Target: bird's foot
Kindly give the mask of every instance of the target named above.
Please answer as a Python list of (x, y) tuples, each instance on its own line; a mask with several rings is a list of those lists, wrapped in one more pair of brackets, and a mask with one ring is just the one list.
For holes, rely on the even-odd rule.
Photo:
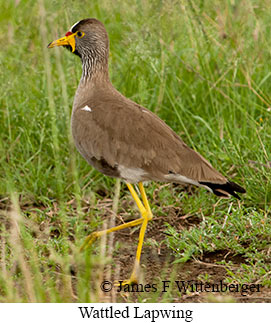
[[(124, 292), (125, 290), (125, 285), (126, 287), (128, 286), (137, 285), (138, 283), (139, 272), (140, 268), (139, 261), (136, 259), (132, 273), (129, 279), (122, 281), (120, 280), (115, 282), (114, 285), (115, 286), (119, 288), (119, 291), (123, 290)], [(127, 292), (127, 289), (126, 290)]]
[(119, 288), (120, 292), (121, 290), (125, 291), (125, 287), (128, 285), (129, 286), (136, 285), (138, 284), (138, 280), (136, 275), (133, 272), (131, 276), (129, 279), (125, 280), (121, 281), (123, 280), (115, 281), (114, 286)]
[(85, 240), (80, 249), (80, 251), (82, 251), (90, 247), (100, 236), (100, 232), (99, 231), (95, 231), (97, 232), (94, 232), (87, 236)]

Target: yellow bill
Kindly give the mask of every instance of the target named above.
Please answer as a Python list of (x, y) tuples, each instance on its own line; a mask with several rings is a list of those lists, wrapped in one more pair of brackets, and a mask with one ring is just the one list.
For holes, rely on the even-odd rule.
[(72, 48), (72, 52), (76, 51), (75, 50), (75, 37), (76, 33), (73, 33), (70, 32), (66, 33), (65, 37), (63, 37), (53, 41), (54, 42), (49, 43), (47, 47), (50, 48), (52, 48), (56, 46), (61, 46), (70, 45)]

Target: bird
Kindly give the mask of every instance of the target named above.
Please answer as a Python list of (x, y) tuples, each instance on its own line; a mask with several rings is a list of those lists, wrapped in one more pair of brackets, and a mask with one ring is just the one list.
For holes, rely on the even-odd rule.
[(123, 180), (126, 184), (141, 214), (140, 218), (105, 230), (94, 232), (87, 236), (81, 248), (82, 250), (88, 248), (95, 240), (103, 235), (126, 228), (141, 225), (140, 230), (135, 260), (130, 278), (122, 282), (130, 285), (138, 283), (141, 255), (144, 238), (148, 222), (153, 218), (152, 211), (143, 184), (150, 181), (171, 182), (182, 184), (190, 184), (204, 188), (220, 197), (227, 198), (231, 196), (240, 199), (237, 193), (246, 193), (245, 189), (238, 184), (229, 180), (218, 171), (203, 157), (197, 152), (189, 147), (166, 123), (150, 110), (134, 102), (120, 93), (113, 85), (110, 80), (108, 68), (109, 54), (109, 38), (104, 24), (96, 18), (88, 18), (76, 22), (64, 36), (48, 44), (48, 48), (63, 46), (81, 58), (82, 74), (74, 99), (71, 117), (71, 127), (73, 139), (77, 150), (89, 164), (105, 175)]

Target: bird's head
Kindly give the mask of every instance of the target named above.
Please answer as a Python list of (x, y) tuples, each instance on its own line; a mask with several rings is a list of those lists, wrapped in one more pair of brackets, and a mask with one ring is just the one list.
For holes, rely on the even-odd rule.
[(81, 57), (83, 61), (85, 57), (93, 59), (103, 60), (108, 58), (109, 44), (108, 36), (104, 26), (101, 22), (94, 18), (88, 18), (75, 23), (65, 35), (65, 36), (54, 41), (48, 44), (48, 49), (57, 46), (63, 46), (67, 48), (72, 52)]

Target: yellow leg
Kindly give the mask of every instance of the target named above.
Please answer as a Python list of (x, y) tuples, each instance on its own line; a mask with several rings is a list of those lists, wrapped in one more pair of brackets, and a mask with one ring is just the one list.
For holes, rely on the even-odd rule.
[[(138, 246), (137, 247), (136, 257), (132, 273), (129, 279), (124, 281), (122, 284), (130, 284), (137, 283), (138, 281), (138, 273), (140, 265), (140, 261), (144, 237), (147, 226), (149, 220), (151, 220), (153, 216), (150, 208), (144, 188), (143, 183), (139, 181), (139, 187), (142, 198), (144, 204), (144, 208), (136, 193), (131, 185), (132, 184), (127, 184), (128, 187), (139, 208), (141, 215), (143, 220), (142, 225), (140, 230)], [(137, 202), (137, 198), (138, 199), (140, 203)]]
[(144, 188), (143, 183), (141, 182), (139, 182), (139, 187), (143, 202), (146, 210), (147, 210), (148, 214), (148, 220), (151, 220), (153, 217), (152, 212), (149, 205), (146, 194)]
[(106, 230), (98, 231), (92, 233), (88, 236), (87, 237), (84, 242), (80, 249), (80, 251), (81, 251), (91, 246), (92, 243), (96, 241), (95, 240), (105, 234), (106, 234), (120, 230), (125, 228), (134, 226), (138, 225), (142, 223), (144, 219), (142, 218), (140, 218), (132, 221)]
[(139, 187), (143, 201), (145, 208), (145, 212), (141, 214), (144, 220), (141, 227), (139, 237), (139, 241), (137, 249), (136, 258), (136, 262), (134, 267), (138, 266), (140, 262), (141, 254), (144, 238), (145, 232), (147, 227), (148, 221), (150, 221), (153, 217), (147, 198), (142, 182), (140, 182), (139, 185)]
[[(137, 194), (133, 187), (130, 183), (128, 183), (126, 184), (130, 192), (138, 207), (141, 214), (141, 215), (146, 213), (146, 210)], [(141, 182), (138, 184), (142, 184)]]
[(139, 240), (137, 248), (136, 257), (134, 267), (130, 279), (124, 281), (123, 284), (128, 284), (137, 283), (137, 279), (140, 262), (141, 254), (146, 228), (149, 220), (151, 220), (153, 216), (150, 208), (144, 188), (142, 182), (140, 182), (139, 187), (142, 198), (143, 204), (137, 194), (133, 187), (130, 183), (127, 183), (127, 186), (130, 192), (138, 207), (141, 214), (141, 218), (118, 226), (102, 231), (98, 231), (94, 232), (88, 236), (83, 244), (79, 250), (82, 250), (88, 247), (100, 236), (126, 228), (142, 224), (140, 229)]

